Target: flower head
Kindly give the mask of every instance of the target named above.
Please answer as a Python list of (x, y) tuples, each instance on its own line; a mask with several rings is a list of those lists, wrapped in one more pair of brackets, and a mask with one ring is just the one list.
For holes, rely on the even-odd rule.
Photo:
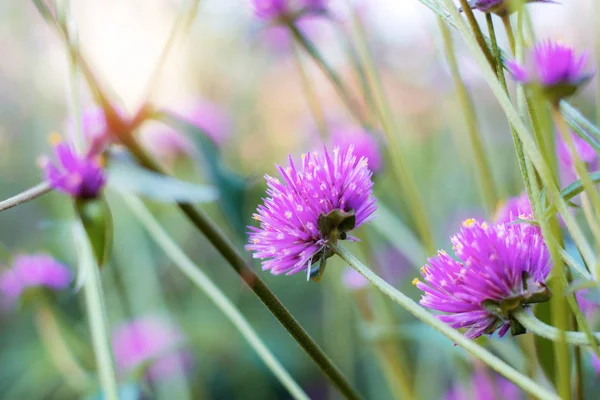
[(198, 99), (184, 105), (172, 111), (188, 122), (200, 129), (213, 141), (215, 145), (220, 146), (224, 145), (230, 136), (232, 129), (231, 117), (223, 108), (216, 104), (202, 99)]
[(316, 152), (303, 155), (301, 165), (297, 168), (290, 155), (288, 167), (277, 167), (284, 181), (266, 175), (268, 198), (259, 206), (254, 218), (260, 222), (260, 227), (250, 227), (250, 242), (245, 249), (255, 252), (252, 257), (265, 260), (262, 264), (264, 270), (269, 270), (274, 274), (292, 274), (309, 268), (312, 264), (327, 256), (329, 241), (350, 238), (346, 233), (371, 219), (376, 209), (376, 201), (372, 193), (373, 184), (367, 160), (363, 158), (357, 159), (353, 152), (353, 145), (345, 151), (341, 151), (339, 147), (334, 148), (331, 155), (325, 147), (322, 154)]
[[(511, 9), (511, 0), (472, 0), (468, 3), (471, 9), (476, 9), (482, 12), (487, 13), (494, 13), (503, 16), (509, 14), (515, 10)], [(529, 3), (533, 2), (550, 3), (556, 3), (552, 0), (526, 0), (524, 1)]]
[(478, 367), (474, 372), (471, 381), (468, 386), (464, 385), (456, 385), (449, 390), (444, 398), (447, 400), (465, 400), (476, 399), (480, 400), (497, 398), (500, 399), (508, 399), (517, 400), (523, 398), (522, 393), (518, 387), (513, 383), (506, 379), (482, 368)]
[(50, 256), (45, 254), (35, 254), (31, 255), (20, 255), (15, 258), (11, 268), (0, 275), (0, 291), (7, 299), (15, 299), (19, 297), (28, 289), (42, 287), (57, 291), (68, 287), (72, 279), (72, 273), (68, 268)]
[(250, 0), (254, 13), (257, 18), (269, 20), (279, 18), (285, 15), (289, 15), (297, 13), (315, 13), (325, 10), (328, 0)]
[(470, 338), (475, 338), (485, 334), (491, 334), (500, 328), (499, 335), (503, 336), (510, 327), (509, 313), (516, 308), (532, 303), (548, 300), (550, 294), (544, 282), (551, 269), (551, 264), (548, 251), (538, 228), (528, 224), (504, 224), (492, 225), (471, 219), (463, 222), (460, 232), (451, 239), (458, 261), (441, 250), (436, 257), (428, 259), (429, 265), (422, 266), (421, 273), (425, 281), (414, 280), (415, 285), (425, 292), (420, 302), (423, 306), (443, 312), (438, 318), (455, 328), (469, 328), (465, 335)]
[(509, 198), (497, 208), (493, 218), (494, 223), (499, 224), (505, 224), (510, 223), (518, 219), (524, 219), (531, 218), (532, 214), (531, 205), (527, 193), (522, 193), (521, 195)]
[(363, 157), (367, 159), (369, 163), (369, 167), (373, 173), (380, 172), (382, 165), (382, 157), (378, 141), (372, 134), (359, 127), (339, 125), (333, 127), (330, 133), (332, 142), (334, 146), (339, 146), (343, 152), (352, 144), (354, 147), (354, 153), (358, 160)]
[[(574, 165), (574, 161), (568, 145), (563, 139), (561, 135), (557, 135), (557, 155), (560, 162), (560, 167), (561, 177), (565, 184), (571, 184), (577, 177)], [(575, 151), (580, 159), (582, 161), (586, 164), (589, 171), (592, 172), (597, 171), (600, 167), (600, 161), (596, 152), (592, 146), (583, 139), (572, 132), (570, 132)]]
[(351, 291), (355, 291), (360, 290), (368, 286), (369, 282), (365, 277), (352, 268), (348, 267), (343, 271), (342, 277), (342, 281), (345, 287)]
[(125, 323), (115, 329), (112, 335), (112, 345), (117, 369), (122, 374), (128, 374), (142, 367), (147, 367), (147, 376), (152, 379), (161, 379), (170, 377), (182, 370), (190, 369), (191, 363), (190, 354), (181, 349), (186, 344), (186, 338), (177, 326), (158, 316), (148, 315)]
[(151, 153), (163, 160), (170, 163), (182, 156), (193, 154), (195, 150), (193, 142), (185, 136), (175, 130), (168, 127), (153, 125), (149, 125), (140, 132), (140, 141)]
[(509, 61), (507, 65), (514, 79), (518, 82), (525, 84), (531, 84), (541, 87), (544, 93), (550, 101), (555, 102), (574, 93), (579, 87), (590, 79), (593, 74), (586, 70), (586, 65), (589, 57), (587, 52), (578, 56), (572, 48), (557, 42), (547, 40), (537, 44), (531, 51), (524, 65), (520, 65), (515, 61)]
[(43, 158), (41, 161), (45, 176), (51, 187), (77, 198), (94, 198), (98, 196), (106, 181), (99, 156), (94, 155), (82, 156), (77, 155), (68, 143), (59, 141), (54, 145), (54, 150), (58, 165), (53, 164), (49, 159)]

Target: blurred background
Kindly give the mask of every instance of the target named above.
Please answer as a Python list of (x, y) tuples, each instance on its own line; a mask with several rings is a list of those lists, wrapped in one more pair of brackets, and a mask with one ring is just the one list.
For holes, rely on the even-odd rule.
[[(263, 174), (277, 175), (275, 165), (323, 145), (301, 79), (305, 73), (329, 124), (357, 127), (326, 78), (307, 55), (295, 46), (287, 32), (256, 19), (247, 0), (203, 0), (188, 33), (176, 41), (151, 99), (157, 106), (183, 113), (203, 112), (200, 121), (216, 138), (227, 170), (241, 179), (245, 194), (235, 202), (245, 220), (234, 222), (216, 203), (203, 206), (242, 250), (247, 239), (243, 227), (253, 223), (251, 216), (264, 194)], [(398, 128), (397, 134), (435, 231), (436, 247), (449, 250), (449, 239), (463, 219), (470, 217), (490, 218), (480, 198), (462, 113), (441, 47), (440, 31), (433, 13), (415, 0), (330, 1), (335, 22), (315, 17), (302, 28), (356, 93), (360, 90), (344, 41), (352, 38), (352, 14), (361, 20)], [(101, 272), (115, 353), (119, 336), (127, 344), (127, 324), (137, 320), (148, 341), (173, 339), (178, 351), (178, 373), (154, 376), (119, 375), (122, 383), (131, 383), (129, 396), (154, 398), (287, 399), (289, 395), (229, 321), (199, 289), (173, 266), (116, 194), (108, 192), (115, 228), (112, 258)], [(474, 363), (467, 354), (378, 295), (344, 277), (345, 265), (333, 258), (321, 282), (307, 282), (304, 274), (274, 277), (254, 263), (256, 270), (293, 314), (368, 399), (393, 398), (382, 367), (380, 342), (390, 343), (418, 399), (443, 399), (457, 387), (470, 387)], [(72, 85), (65, 47), (28, 1), (4, 0), (0, 5), (0, 196), (3, 200), (41, 181), (38, 158), (52, 151), (47, 138), (54, 132), (69, 136), (69, 120), (73, 114), (72, 91), (79, 93), (84, 113), (95, 105), (84, 83)], [(146, 86), (182, 4), (175, 0), (105, 0), (100, 2), (70, 1), (82, 51), (101, 80), (115, 94), (124, 113), (133, 113), (143, 100)], [(50, 320), (36, 309), (0, 302), (0, 399), (69, 399), (83, 396), (65, 378), (52, 360), (52, 320), (83, 367), (93, 372), (94, 360), (82, 294), (67, 289), (56, 296)], [(181, 246), (241, 310), (271, 350), (312, 399), (340, 398), (305, 354), (210, 245), (199, 235), (174, 206), (148, 202), (149, 208)], [(0, 214), (0, 243), (3, 255), (0, 269), (8, 268), (13, 255), (46, 252), (70, 267), (76, 275), (77, 259), (70, 226), (73, 215), (72, 203), (63, 194), (52, 194)], [(518, 195), (522, 188), (508, 124), (470, 54), (456, 35), (459, 67), (477, 108), (479, 124), (500, 198)], [(539, 37), (559, 38), (579, 49), (594, 49), (597, 19), (593, 14), (594, 0), (563, 0), (561, 5), (529, 5)], [(368, 255), (361, 244), (350, 246), (393, 284), (417, 301), (420, 295), (411, 284), (425, 258), (403, 254), (404, 246), (380, 233), (387, 229), (383, 220), (377, 228), (366, 226), (359, 233), (371, 250)], [(184, 132), (160, 142), (166, 128), (157, 123), (144, 125), (138, 134), (145, 145), (187, 181), (210, 184), (199, 138)], [(386, 154), (384, 137), (374, 133), (382, 149), (382, 166), (374, 178), (377, 198), (408, 230), (412, 229), (403, 194), (399, 191)], [(525, 361), (516, 343), (528, 341), (525, 337), (515, 340), (481, 339), (511, 363), (524, 368)], [(585, 115), (594, 117), (594, 82), (573, 101)], [(393, 328), (391, 336), (380, 338), (370, 328), (374, 323)]]

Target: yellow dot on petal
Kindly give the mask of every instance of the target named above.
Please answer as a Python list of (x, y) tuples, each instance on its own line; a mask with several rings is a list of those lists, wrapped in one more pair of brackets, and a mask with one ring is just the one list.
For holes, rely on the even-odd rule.
[(258, 244), (259, 242), (260, 241), (256, 238), (254, 238), (253, 241), (254, 244)]
[(48, 138), (48, 142), (52, 145), (55, 146), (62, 142), (62, 137), (60, 134), (56, 132), (52, 132), (49, 136)]
[(483, 222), (481, 225), (481, 226), (483, 229), (487, 229), (488, 227), (488, 226), (487, 222)]
[(422, 266), (420, 269), (420, 270), (423, 275), (428, 273), (426, 266)]
[(463, 226), (466, 227), (472, 227), (476, 222), (477, 221), (473, 218), (469, 218), (463, 222)]
[(438, 255), (440, 256), (444, 256), (448, 254), (443, 250), (438, 250)]
[(413, 285), (417, 285), (419, 283), (419, 279), (418, 278), (414, 278), (412, 281), (412, 282)]
[(307, 154), (302, 154), (301, 157), (302, 161), (303, 160), (306, 158)]
[(261, 219), (260, 215), (255, 214), (252, 218), (258, 221), (261, 221)]

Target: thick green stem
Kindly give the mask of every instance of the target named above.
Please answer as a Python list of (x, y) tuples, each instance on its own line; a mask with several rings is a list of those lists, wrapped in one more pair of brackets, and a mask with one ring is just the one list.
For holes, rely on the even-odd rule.
[(444, 50), (454, 83), (456, 88), (458, 99), (462, 109), (469, 139), (471, 145), (476, 166), (476, 172), (479, 183), (482, 197), (489, 213), (493, 212), (497, 204), (498, 199), (491, 170), (480, 133), (477, 128), (477, 118), (473, 104), (463, 80), (462, 79), (456, 58), (450, 31), (441, 18), (437, 18), (442, 34), (444, 46)]
[[(494, 58), (488, 46), (484, 36), (471, 8), (469, 5), (467, 0), (460, 0), (461, 7), (463, 12), (466, 16), (473, 33), (477, 42), (477, 43), (484, 54), (491, 67), (495, 65)], [(454, 5), (451, 6), (455, 9)]]
[[(341, 372), (274, 294), (260, 278), (221, 230), (204, 211), (188, 203), (178, 203), (179, 207), (192, 223), (210, 242), (248, 286), (298, 343), (332, 383), (347, 399), (360, 399), (359, 395)], [(133, 137), (128, 136), (125, 144), (142, 165), (148, 169), (163, 174), (168, 175), (165, 169), (150, 156), (146, 152)]]
[(99, 373), (101, 385), (105, 399), (110, 400), (118, 400), (118, 391), (110, 340), (108, 330), (107, 318), (105, 314), (105, 308), (99, 270), (96, 264), (92, 249), (86, 234), (82, 226), (78, 225), (75, 234), (78, 246), (79, 260), (79, 267), (86, 276), (83, 287), (93, 346)]
[(583, 332), (579, 332), (563, 331), (547, 324), (539, 320), (534, 316), (526, 311), (522, 309), (513, 313), (512, 316), (528, 330), (537, 335), (552, 341), (560, 341), (562, 335), (568, 344), (582, 346), (594, 346), (600, 343), (600, 333), (598, 332), (593, 333), (596, 342), (591, 342), (587, 335)]
[(307, 395), (294, 380), (265, 345), (256, 332), (242, 314), (226, 296), (181, 249), (154, 218), (142, 201), (135, 197), (123, 194), (123, 198), (131, 210), (145, 227), (149, 234), (169, 257), (177, 267), (199, 287), (231, 321), (274, 374), (295, 399), (308, 399)]
[(448, 326), (404, 294), (393, 287), (374, 273), (344, 248), (338, 244), (333, 244), (331, 249), (353, 268), (371, 282), (374, 286), (417, 318), (441, 333), (472, 354), (479, 359), (529, 393), (541, 399), (560, 399), (557, 395), (544, 388), (526, 376), (520, 373), (487, 350), (466, 337), (456, 330)]

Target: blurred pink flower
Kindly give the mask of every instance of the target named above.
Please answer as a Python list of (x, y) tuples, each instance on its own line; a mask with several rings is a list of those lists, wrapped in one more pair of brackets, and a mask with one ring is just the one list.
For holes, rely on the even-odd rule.
[(449, 390), (444, 398), (447, 400), (472, 400), (505, 399), (518, 400), (523, 398), (522, 391), (514, 384), (508, 380), (496, 374), (491, 371), (487, 371), (481, 367), (477, 367), (474, 372), (470, 384), (467, 386), (460, 384), (456, 385)]
[(47, 254), (35, 254), (31, 255), (20, 255), (16, 256), (10, 269), (0, 274), (0, 291), (8, 300), (13, 300), (21, 296), (23, 292), (30, 288), (45, 287), (56, 291), (67, 288), (72, 280), (72, 273), (68, 268)]
[[(561, 135), (557, 133), (557, 142), (556, 146), (557, 154), (561, 164), (561, 177), (564, 185), (568, 185), (577, 179), (577, 175), (575, 171), (574, 162), (573, 158), (565, 141), (563, 140)], [(595, 172), (600, 168), (600, 164), (598, 156), (594, 148), (583, 139), (572, 132), (570, 132), (573, 142), (575, 150), (580, 159), (586, 164), (589, 172)]]
[(179, 106), (171, 108), (171, 112), (195, 126), (201, 130), (219, 147), (225, 144), (229, 137), (233, 128), (232, 125), (231, 117), (225, 109), (214, 103), (205, 100), (197, 99)]
[(346, 288), (353, 291), (362, 289), (368, 286), (369, 282), (367, 279), (351, 267), (347, 267), (342, 274), (342, 282)]
[(380, 172), (383, 162), (380, 146), (375, 136), (371, 133), (362, 128), (351, 125), (345, 125), (339, 124), (333, 125), (330, 131), (331, 137), (331, 147), (339, 146), (342, 151), (346, 151), (350, 145), (354, 145), (354, 154), (358, 160), (362, 157), (367, 158), (369, 169), (374, 173)]
[(493, 217), (493, 222), (497, 224), (504, 224), (512, 222), (523, 216), (527, 217), (532, 215), (531, 205), (528, 198), (527, 193), (522, 193), (521, 195), (509, 198), (503, 204), (499, 205)]
[(599, 358), (592, 352), (591, 356), (592, 358), (592, 364), (598, 376), (600, 376), (600, 358)]
[(187, 137), (171, 128), (161, 125), (153, 125), (146, 126), (140, 133), (140, 141), (150, 152), (164, 161), (172, 162), (178, 158), (187, 155), (192, 155), (195, 151), (195, 147), (192, 141)]
[(112, 343), (116, 365), (119, 373), (126, 375), (140, 368), (147, 368), (146, 375), (150, 380), (166, 379), (181, 371), (186, 371), (190, 369), (192, 362), (191, 355), (182, 349), (186, 342), (185, 336), (175, 325), (160, 317), (153, 315), (147, 315), (123, 324), (115, 329), (112, 336)]

